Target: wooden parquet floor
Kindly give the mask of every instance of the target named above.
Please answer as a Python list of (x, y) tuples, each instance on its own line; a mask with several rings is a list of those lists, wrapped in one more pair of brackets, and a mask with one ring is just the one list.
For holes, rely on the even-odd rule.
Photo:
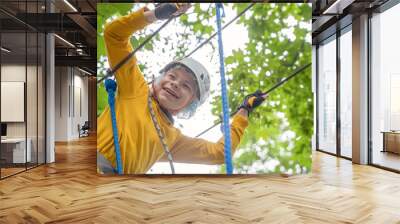
[(42, 166), (0, 181), (0, 223), (374, 223), (400, 223), (400, 175), (368, 166), (352, 165), (350, 161), (340, 159), (321, 153), (314, 153), (313, 174), (285, 177), (277, 175), (221, 177), (197, 176), (173, 177), (169, 176), (135, 177), (101, 177), (96, 174), (96, 159), (95, 138), (91, 137), (67, 144), (56, 144), (56, 163)]

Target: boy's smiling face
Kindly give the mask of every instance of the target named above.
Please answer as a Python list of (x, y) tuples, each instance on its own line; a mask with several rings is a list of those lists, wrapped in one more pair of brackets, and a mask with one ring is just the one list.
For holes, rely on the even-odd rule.
[(171, 114), (175, 115), (178, 113), (192, 102), (192, 100), (196, 98), (197, 86), (195, 81), (193, 75), (189, 73), (182, 68), (174, 68), (168, 70), (159, 81), (155, 83), (154, 88), (155, 95), (160, 105), (164, 108), (168, 110)]

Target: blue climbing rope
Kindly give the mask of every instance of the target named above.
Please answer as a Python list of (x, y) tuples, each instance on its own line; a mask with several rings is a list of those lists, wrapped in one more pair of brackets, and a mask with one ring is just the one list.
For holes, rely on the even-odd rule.
[(115, 92), (117, 87), (117, 83), (114, 80), (110, 79), (106, 79), (105, 82), (105, 88), (108, 94), (108, 101), (111, 113), (111, 117), (113, 133), (113, 137), (115, 150), (116, 159), (117, 169), (118, 174), (123, 174), (122, 165), (121, 161), (120, 146), (118, 138), (118, 132), (116, 120), (115, 105)]
[(231, 139), (229, 121), (230, 114), (229, 111), (229, 104), (227, 94), (227, 90), (225, 77), (224, 60), (224, 56), (222, 40), (221, 23), (221, 13), (222, 11), (222, 16), (226, 16), (225, 15), (222, 3), (216, 3), (216, 17), (218, 37), (219, 56), (220, 62), (220, 72), (221, 82), (222, 100), (223, 116), (224, 142), (224, 150), (225, 156), (226, 172), (228, 175), (232, 174), (233, 168), (232, 164), (231, 151)]

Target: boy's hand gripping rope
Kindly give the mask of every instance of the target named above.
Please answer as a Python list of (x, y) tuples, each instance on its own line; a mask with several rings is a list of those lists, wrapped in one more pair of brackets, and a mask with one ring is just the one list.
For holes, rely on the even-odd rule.
[[(262, 96), (265, 97), (277, 88), (279, 87), (294, 77), (299, 74), (311, 65), (311, 63), (305, 65), (304, 66), (297, 69), (290, 75), (287, 77), (283, 79), (265, 92), (261, 93)], [(206, 129), (194, 137), (196, 137), (196, 138), (202, 135), (218, 125), (223, 121), (219, 120), (218, 122)], [(230, 116), (232, 116), (238, 112), (238, 109), (230, 114)]]

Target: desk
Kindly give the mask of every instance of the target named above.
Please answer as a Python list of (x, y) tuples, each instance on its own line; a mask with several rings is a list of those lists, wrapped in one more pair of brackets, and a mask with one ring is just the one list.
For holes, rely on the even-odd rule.
[(4, 139), (1, 139), (1, 156), (3, 161), (4, 159), (6, 163), (20, 163), (31, 162), (31, 145), (32, 143), (30, 138), (27, 138), (27, 142), (26, 153), (25, 152), (25, 138), (8, 138)]
[(383, 133), (383, 151), (381, 152), (390, 152), (398, 154), (400, 154), (400, 131), (391, 131), (387, 132), (380, 132)]

